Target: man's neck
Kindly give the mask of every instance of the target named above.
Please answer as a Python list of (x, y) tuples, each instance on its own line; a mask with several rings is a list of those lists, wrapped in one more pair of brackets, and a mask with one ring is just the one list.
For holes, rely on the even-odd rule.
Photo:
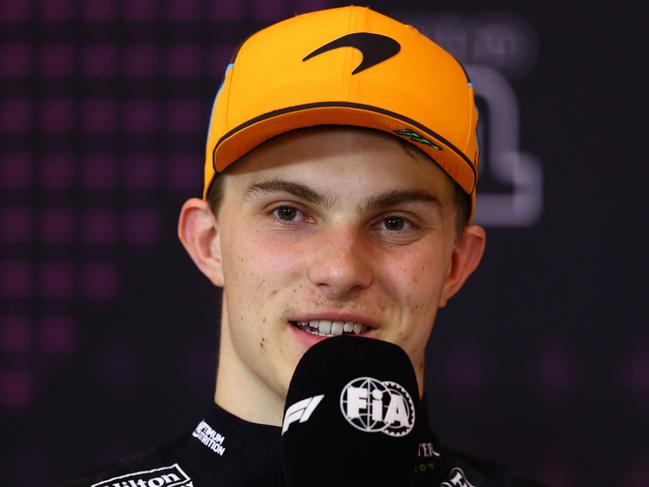
[(237, 354), (228, 335), (228, 330), (224, 326), (222, 330), (214, 402), (222, 408), (240, 418), (250, 422), (277, 426), (281, 426), (284, 408), (285, 398), (279, 395), (260, 377), (251, 370)]

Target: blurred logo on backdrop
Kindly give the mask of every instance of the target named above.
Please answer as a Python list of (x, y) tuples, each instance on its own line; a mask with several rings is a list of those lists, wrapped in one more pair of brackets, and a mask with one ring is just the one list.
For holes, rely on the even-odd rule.
[(519, 101), (511, 82), (522, 79), (531, 74), (536, 64), (538, 52), (538, 38), (534, 27), (522, 16), (507, 12), (488, 12), (469, 15), (423, 11), (409, 11), (388, 13), (401, 21), (411, 25), (455, 55), (464, 65), (474, 85), (476, 100), (480, 114), (479, 135), (481, 155), (475, 222), (485, 226), (516, 227), (529, 227), (539, 222), (543, 214), (543, 173), (542, 162), (536, 154), (523, 151), (520, 147), (520, 134), (525, 128), (521, 126)]

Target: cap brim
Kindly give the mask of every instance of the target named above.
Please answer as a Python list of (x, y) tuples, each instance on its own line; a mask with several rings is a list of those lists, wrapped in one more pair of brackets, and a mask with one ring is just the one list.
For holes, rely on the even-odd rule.
[[(322, 125), (348, 125), (376, 129), (400, 138), (414, 145), (428, 155), (450, 178), (458, 183), (466, 193), (473, 193), (477, 177), (473, 165), (462, 152), (432, 130), (397, 114), (376, 107), (342, 102), (326, 102), (292, 107), (265, 114), (235, 128), (227, 133), (218, 141), (212, 154), (212, 171), (220, 172), (259, 145), (276, 136), (296, 129)], [(418, 142), (407, 136), (397, 133), (396, 130), (416, 132), (426, 140), (430, 140), (432, 144)], [(215, 173), (205, 183), (203, 198), (206, 198)]]

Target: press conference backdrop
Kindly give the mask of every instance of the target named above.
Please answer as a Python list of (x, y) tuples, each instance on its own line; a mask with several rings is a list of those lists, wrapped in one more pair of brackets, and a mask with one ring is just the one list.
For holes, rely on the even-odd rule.
[[(0, 387), (2, 484), (30, 487), (55, 484), (115, 458), (160, 442), (193, 426), (211, 397), (215, 376), (220, 295), (196, 269), (176, 238), (175, 227), (181, 202), (200, 193), (204, 142), (212, 101), (234, 48), (251, 32), (294, 14), (346, 3), (323, 0), (225, 0), (205, 1), (11, 0), (0, 5), (0, 252)], [(647, 177), (645, 14), (620, 1), (579, 8), (566, 4), (495, 2), (486, 10), (481, 2), (370, 2), (371, 7), (411, 24), (455, 54), (465, 64), (477, 89), (483, 150), (476, 220), (488, 229), (488, 246), (482, 265), (463, 290), (439, 315), (429, 346), (426, 377), (429, 412), (439, 437), (448, 445), (497, 460), (555, 486), (649, 486), (649, 345), (643, 184)]]

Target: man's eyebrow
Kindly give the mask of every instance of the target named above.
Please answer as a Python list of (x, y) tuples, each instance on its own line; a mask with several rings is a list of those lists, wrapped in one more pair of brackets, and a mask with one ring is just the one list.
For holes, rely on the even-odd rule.
[(322, 194), (307, 186), (301, 183), (276, 178), (271, 180), (259, 182), (248, 187), (244, 195), (244, 200), (248, 199), (256, 193), (262, 193), (268, 195), (281, 192), (289, 193), (310, 203), (330, 209), (335, 205), (335, 199)]
[[(256, 193), (271, 194), (282, 192), (291, 194), (312, 204), (331, 209), (335, 206), (336, 199), (317, 191), (302, 183), (275, 178), (271, 180), (259, 182), (249, 186), (244, 195), (244, 199), (247, 199)], [(436, 207), (441, 206), (438, 198), (429, 192), (421, 189), (396, 189), (380, 194), (374, 195), (367, 200), (364, 205), (357, 209), (361, 212), (374, 211), (408, 202), (419, 202)]]
[(367, 201), (363, 208), (364, 211), (374, 211), (398, 205), (402, 203), (415, 202), (424, 203), (431, 206), (440, 207), (440, 202), (438, 198), (427, 191), (419, 189), (402, 189), (400, 190), (395, 190), (373, 196)]

